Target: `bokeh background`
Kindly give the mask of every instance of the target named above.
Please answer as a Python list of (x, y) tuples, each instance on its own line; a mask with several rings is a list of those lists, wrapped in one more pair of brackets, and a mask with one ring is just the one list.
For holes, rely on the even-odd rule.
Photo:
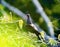
[[(30, 29), (25, 27), (26, 25), (25, 21), (20, 17), (13, 12), (11, 11), (7, 8), (2, 5), (0, 5), (0, 11), (1, 9), (0, 14), (0, 18), (4, 20), (0, 20), (0, 46), (3, 47), (48, 47), (46, 43), (42, 42), (44, 43), (35, 43), (37, 42), (34, 42), (38, 40), (36, 35), (33, 33), (31, 33), (32, 29), (31, 30), (27, 30)], [(36, 8), (33, 3), (32, 0), (4, 0), (13, 6), (17, 8), (23, 12), (24, 13), (28, 12), (28, 14), (29, 12), (31, 16), (35, 23), (36, 22), (44, 31), (45, 29), (45, 33), (46, 31), (48, 35), (48, 30), (46, 24), (44, 20), (40, 15), (40, 14), (37, 13)], [(60, 35), (60, 0), (39, 0), (39, 1), (41, 4), (45, 12), (50, 19), (52, 23), (54, 28), (54, 32), (56, 37), (58, 36), (59, 33)], [(19, 20), (22, 20), (23, 21), (22, 25), (21, 22), (19, 25)], [(22, 28), (18, 26), (23, 26), (23, 28), (21, 29), (19, 28)], [(11, 20), (11, 16), (12, 14), (12, 18)], [(12, 22), (14, 23), (9, 23), (11, 22)], [(6, 15), (5, 17), (3, 16)], [(8, 23), (6, 23), (7, 21)], [(6, 19), (7, 18), (9, 19)], [(16, 21), (18, 22), (15, 22)]]

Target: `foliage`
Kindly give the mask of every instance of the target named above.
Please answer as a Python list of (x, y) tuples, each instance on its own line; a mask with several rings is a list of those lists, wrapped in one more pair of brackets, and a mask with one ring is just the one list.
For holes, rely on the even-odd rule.
[[(1, 19), (0, 19), (0, 47), (36, 47), (32, 44), (32, 41), (26, 32), (24, 32), (24, 30), (20, 30), (20, 28), (19, 28), (20, 26), (22, 26), (22, 24), (23, 22), (22, 22), (23, 20), (21, 18), (18, 18), (18, 17), (16, 18), (16, 16), (12, 15), (12, 19), (11, 19), (11, 15), (8, 14), (5, 10), (3, 10), (3, 15), (1, 16)], [(21, 19), (20, 21), (19, 19)], [(8, 19), (5, 19), (8, 18)], [(10, 19), (10, 20), (7, 20)], [(5, 14), (7, 14), (5, 15)], [(2, 20), (2, 19), (4, 19)], [(4, 17), (5, 16), (5, 17)], [(18, 18), (18, 19), (17, 18)], [(11, 21), (10, 20), (11, 20)], [(19, 26), (19, 27), (18, 27)]]
[(57, 41), (53, 40), (55, 39), (50, 38), (49, 41), (50, 44), (53, 45), (57, 45)]
[(43, 42), (43, 43), (40, 44), (40, 47), (47, 47), (47, 44)]
[(58, 36), (58, 40), (60, 41), (60, 33)]
[[(3, 10), (1, 9), (2, 16), (0, 15), (1, 17), (0, 17), (0, 47), (36, 47), (37, 45), (40, 46), (40, 42), (39, 45), (38, 44), (37, 42), (34, 41), (38, 41), (36, 35), (32, 33), (29, 32), (27, 32), (27, 30), (23, 29), (23, 23), (25, 22), (20, 18), (18, 16), (13, 14), (13, 15), (11, 15), (12, 14), (12, 12), (8, 12), (8, 10), (5, 11), (5, 8)], [(0, 6), (3, 7), (3, 6)], [(16, 16), (17, 16), (17, 19)], [(8, 19), (7, 19), (8, 18)], [(31, 36), (32, 36), (32, 37)], [(37, 45), (36, 44), (37, 44)], [(41, 45), (42, 45), (42, 44)]]
[[(12, 12), (9, 11), (11, 10), (8, 10), (4, 7), (1, 5), (0, 6), (0, 47), (48, 47), (46, 43), (45, 42), (39, 43), (38, 43), (34, 41), (38, 41), (36, 35), (32, 33), (30, 33), (30, 31), (25, 30), (23, 26), (26, 26), (24, 24), (26, 23), (19, 17), (14, 13)], [(38, 13), (36, 13), (36, 8), (32, 2), (31, 0), (6, 0), (6, 1), (15, 7), (21, 10), (25, 13), (28, 11), (31, 15), (31, 16), (34, 21), (35, 22), (39, 24), (40, 26), (41, 27), (47, 32), (46, 24), (43, 18), (41, 16), (40, 17)], [(46, 0), (39, 0), (39, 1), (43, 7), (46, 13), (51, 20), (53, 24), (55, 31), (54, 29), (55, 33), (55, 36), (57, 33), (57, 37), (60, 31), (58, 29), (58, 33), (55, 27), (60, 28), (59, 25), (60, 27), (60, 22), (59, 24), (60, 20), (59, 22), (60, 14), (60, 8), (59, 10), (60, 6), (60, 1), (58, 0), (48, 0), (50, 1)], [(51, 39), (50, 38), (49, 43), (51, 43), (53, 45), (57, 44), (55, 43), (57, 42), (53, 40)]]
[[(21, 10), (25, 13), (28, 11), (31, 14), (31, 16), (34, 21), (34, 22), (38, 23), (40, 25), (40, 27), (42, 27), (47, 32), (47, 29), (46, 29), (46, 23), (44, 22), (44, 20), (41, 22), (41, 19), (40, 18), (41, 18), (41, 16), (40, 17), (38, 13), (36, 13), (36, 7), (34, 5), (31, 0), (14, 0), (13, 2), (12, 0), (9, 0), (10, 1), (6, 0), (6, 1), (17, 8)], [(52, 23), (53, 23), (54, 29), (55, 27), (58, 27), (59, 29), (60, 24), (59, 21), (57, 19), (59, 19), (60, 18), (60, 11), (59, 11), (60, 9), (59, 9), (60, 7), (59, 6), (60, 6), (60, 1), (59, 0), (50, 0), (48, 1), (48, 0), (39, 0), (39, 2), (40, 2), (43, 8), (43, 7), (47, 15), (48, 15), (48, 17), (51, 19)], [(57, 22), (54, 22), (56, 20)], [(55, 26), (56, 23), (56, 26)], [(41, 23), (43, 23), (41, 24)], [(55, 32), (56, 33), (56, 31)], [(17, 4), (16, 3), (17, 3)], [(42, 18), (43, 19), (43, 18)], [(54, 22), (54, 23), (53, 22)], [(58, 23), (57, 23), (58, 22)], [(58, 26), (59, 25), (59, 26)], [(58, 34), (58, 33), (57, 34)]]

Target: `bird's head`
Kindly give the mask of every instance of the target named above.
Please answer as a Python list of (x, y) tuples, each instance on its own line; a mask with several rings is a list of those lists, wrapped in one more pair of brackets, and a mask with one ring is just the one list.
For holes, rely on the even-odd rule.
[(32, 22), (29, 12), (27, 15), (26, 13), (27, 19), (27, 23), (29, 24), (33, 23)]
[(26, 14), (28, 19), (29, 17), (30, 19), (30, 14)]

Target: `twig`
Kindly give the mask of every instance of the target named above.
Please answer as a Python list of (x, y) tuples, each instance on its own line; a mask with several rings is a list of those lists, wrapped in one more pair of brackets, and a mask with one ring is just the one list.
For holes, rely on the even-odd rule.
[(52, 38), (53, 36), (54, 38), (54, 30), (52, 24), (52, 23), (44, 11), (39, 1), (37, 0), (32, 0), (32, 2), (33, 2), (37, 9), (39, 14), (41, 14), (41, 15), (45, 21), (47, 25), (49, 32)]
[[(3, 0), (2, 0), (2, 4), (10, 10), (17, 14), (18, 16), (22, 17), (22, 19), (24, 19), (25, 21), (27, 21), (27, 18), (26, 15), (20, 10), (12, 6), (11, 5)], [(35, 26), (38, 29), (39, 32), (45, 31), (42, 29), (36, 23), (34, 23)], [(46, 36), (45, 36), (48, 39), (51, 38), (50, 36), (47, 35), (47, 34), (45, 34)], [(55, 35), (53, 34), (53, 35)], [(53, 32), (52, 32), (53, 33)]]

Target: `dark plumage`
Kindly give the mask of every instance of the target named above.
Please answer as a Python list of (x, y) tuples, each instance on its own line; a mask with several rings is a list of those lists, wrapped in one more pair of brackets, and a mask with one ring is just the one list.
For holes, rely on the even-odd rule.
[(30, 19), (30, 14), (27, 14), (27, 24), (32, 24), (31, 17)]
[(27, 19), (28, 29), (30, 30), (34, 33), (35, 33), (39, 40), (43, 37), (39, 36), (40, 35), (41, 35), (36, 26), (32, 21), (31, 16), (30, 18), (30, 14), (27, 14)]

